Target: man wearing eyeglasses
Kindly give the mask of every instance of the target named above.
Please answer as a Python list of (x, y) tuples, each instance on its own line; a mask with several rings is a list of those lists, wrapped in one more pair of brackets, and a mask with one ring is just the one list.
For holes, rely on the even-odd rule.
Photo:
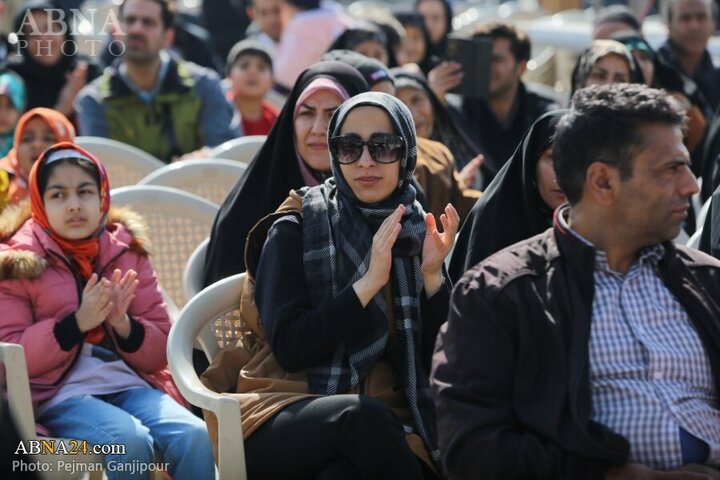
[(204, 147), (212, 147), (241, 135), (238, 125), (232, 123), (233, 113), (223, 95), (217, 75), (211, 71), (173, 56), (165, 49), (172, 43), (173, 33), (174, 11), (169, 0), (125, 0), (120, 7), (120, 24), (125, 35), (122, 40), (124, 55), (122, 59), (106, 69), (104, 74), (81, 91), (76, 102), (80, 134), (112, 138), (137, 147), (164, 161), (169, 162), (196, 152)]
[(524, 478), (580, 479), (720, 479), (720, 262), (701, 252), (671, 243), (688, 213), (689, 199), (698, 189), (682, 139), (683, 111), (667, 93), (635, 84), (616, 84), (584, 88), (575, 94), (570, 111), (558, 123), (552, 156), (557, 180), (570, 202), (556, 210), (553, 228), (493, 255), (466, 273), (453, 290), (449, 318), (438, 336), (431, 377), (437, 408), (440, 447), (446, 471), (452, 479), (493, 478), (508, 480)]

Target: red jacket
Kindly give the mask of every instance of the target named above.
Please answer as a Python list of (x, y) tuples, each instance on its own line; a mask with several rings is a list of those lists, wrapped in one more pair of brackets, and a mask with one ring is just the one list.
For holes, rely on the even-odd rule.
[[(52, 397), (67, 379), (79, 356), (82, 342), (67, 346), (66, 330), (59, 341), (56, 325), (79, 308), (82, 291), (59, 247), (42, 228), (29, 219), (26, 210), (3, 214), (0, 232), (0, 248), (0, 341), (20, 344), (24, 347), (30, 381), (31, 394), (34, 405)], [(171, 324), (146, 247), (145, 229), (138, 215), (127, 210), (111, 210), (106, 230), (100, 235), (99, 255), (95, 263), (95, 272), (106, 278), (110, 277), (114, 269), (126, 270), (135, 269), (139, 283), (127, 314), (142, 326), (143, 335), (135, 335), (135, 344), (125, 350), (119, 347), (113, 329), (106, 326), (106, 338), (119, 356), (144, 379), (157, 388), (171, 395), (182, 404), (187, 405), (173, 383), (167, 366), (166, 343)]]

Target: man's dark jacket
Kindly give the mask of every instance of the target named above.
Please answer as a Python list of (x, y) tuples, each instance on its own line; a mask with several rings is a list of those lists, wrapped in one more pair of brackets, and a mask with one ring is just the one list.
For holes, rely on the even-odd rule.
[[(553, 228), (495, 254), (466, 273), (453, 291), (448, 322), (441, 329), (433, 360), (432, 383), (437, 406), (440, 449), (446, 471), (452, 479), (603, 479), (607, 468), (627, 462), (629, 449), (627, 440), (591, 419), (592, 412), (588, 352), (594, 285), (595, 251), (562, 228), (556, 220)], [(659, 263), (660, 275), (667, 286), (685, 308), (702, 341), (711, 364), (715, 385), (720, 385), (720, 262), (702, 252), (665, 242), (666, 253)]]

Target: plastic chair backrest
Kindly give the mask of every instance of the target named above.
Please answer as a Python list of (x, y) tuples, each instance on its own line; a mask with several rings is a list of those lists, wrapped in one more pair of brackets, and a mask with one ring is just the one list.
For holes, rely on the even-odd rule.
[(209, 237), (202, 241), (193, 252), (186, 263), (183, 273), (183, 289), (186, 299), (190, 299), (196, 295), (202, 289), (203, 277), (203, 273), (207, 250), (209, 243)]
[(245, 163), (249, 163), (260, 149), (264, 143), (267, 137), (258, 135), (260, 136), (246, 136), (228, 141), (216, 147), (211, 151), (210, 156), (214, 158), (222, 158)]
[(229, 191), (245, 173), (246, 167), (244, 163), (224, 159), (213, 158), (209, 159), (185, 160), (166, 165), (150, 173), (138, 182), (138, 185), (158, 185), (176, 188), (199, 196), (219, 205), (223, 202)]
[(150, 185), (122, 187), (111, 191), (113, 206), (127, 206), (142, 215), (147, 225), (151, 243), (151, 259), (160, 284), (178, 309), (182, 308), (186, 301), (182, 286), (182, 276), (185, 265), (193, 251), (209, 234), (219, 207), (207, 200), (197, 196), (174, 188)]
[(149, 173), (164, 166), (165, 163), (151, 155), (133, 146), (114, 140), (101, 137), (80, 136), (75, 138), (75, 143), (84, 148), (97, 157), (107, 169), (111, 188), (117, 188), (135, 184)]

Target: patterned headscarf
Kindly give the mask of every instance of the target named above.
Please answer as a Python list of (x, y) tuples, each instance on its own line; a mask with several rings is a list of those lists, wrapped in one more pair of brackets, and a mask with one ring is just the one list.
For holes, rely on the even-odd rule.
[(397, 188), (389, 197), (375, 204), (364, 204), (356, 196), (342, 174), (338, 160), (331, 149), (331, 166), (334, 177), (317, 187), (304, 189), (303, 212), (303, 239), (305, 275), (314, 305), (337, 296), (365, 274), (369, 268), (373, 236), (381, 224), (402, 202), (407, 208), (401, 221), (402, 229), (394, 246), (390, 285), (393, 301), (388, 304), (385, 289), (377, 293), (367, 306), (371, 319), (366, 332), (351, 343), (340, 344), (331, 360), (307, 370), (310, 392), (328, 395), (345, 393), (364, 380), (385, 350), (388, 339), (388, 319), (392, 317), (403, 362), (399, 366), (398, 378), (405, 391), (416, 428), (432, 453), (435, 449), (429, 433), (427, 417), (421, 416), (418, 398), (429, 398), (422, 393), (427, 386), (424, 374), (418, 372), (421, 323), (420, 301), (423, 290), (423, 280), (420, 268), (420, 257), (426, 230), (422, 206), (416, 201), (412, 178), (417, 158), (416, 136), (411, 114), (405, 105), (393, 96), (376, 92), (368, 92), (356, 96), (345, 102), (333, 115), (328, 132), (329, 138), (339, 134), (349, 112), (360, 106), (374, 106), (387, 112), (396, 133), (404, 139), (405, 149), (399, 160), (400, 173)]
[(586, 81), (592, 70), (594, 65), (601, 59), (608, 55), (616, 55), (625, 60), (628, 66), (631, 82), (635, 77), (635, 62), (630, 52), (626, 46), (618, 41), (605, 39), (599, 39), (592, 42), (591, 46), (587, 47), (580, 55), (572, 73), (572, 93), (585, 86)]

